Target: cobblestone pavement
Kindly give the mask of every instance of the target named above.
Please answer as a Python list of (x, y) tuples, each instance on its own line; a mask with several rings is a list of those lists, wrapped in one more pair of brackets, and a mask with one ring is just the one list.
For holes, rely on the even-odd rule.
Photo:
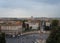
[(42, 34), (34, 34), (24, 35), (14, 38), (6, 38), (6, 42), (9, 43), (35, 43), (37, 41), (35, 40), (42, 39), (46, 40), (48, 36), (49, 35), (44, 33)]

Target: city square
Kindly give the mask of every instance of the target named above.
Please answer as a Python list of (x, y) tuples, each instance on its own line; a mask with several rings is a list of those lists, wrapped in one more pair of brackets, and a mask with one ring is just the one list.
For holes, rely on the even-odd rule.
[[(43, 41), (43, 40), (46, 40), (48, 36), (48, 34), (44, 34), (44, 33), (40, 35), (40, 34), (29, 34), (29, 35), (23, 35), (23, 36), (15, 37), (15, 38), (6, 38), (6, 43), (34, 43), (37, 42), (36, 40), (40, 40), (41, 39), (42, 40)], [(44, 39), (42, 40), (42, 39)]]

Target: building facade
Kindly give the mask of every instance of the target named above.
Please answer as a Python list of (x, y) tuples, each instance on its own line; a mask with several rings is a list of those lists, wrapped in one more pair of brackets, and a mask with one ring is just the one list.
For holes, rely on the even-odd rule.
[(4, 33), (13, 35), (14, 33), (16, 35), (21, 33), (22, 31), (22, 26), (20, 25), (1, 25), (1, 32), (5, 32)]

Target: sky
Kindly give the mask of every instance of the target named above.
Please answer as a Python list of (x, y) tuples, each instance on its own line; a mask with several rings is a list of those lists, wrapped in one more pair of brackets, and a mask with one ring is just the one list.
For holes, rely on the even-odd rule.
[(31, 17), (29, 16), (38, 17), (60, 17), (60, 0), (0, 0), (0, 17), (14, 17), (18, 18), (23, 17)]

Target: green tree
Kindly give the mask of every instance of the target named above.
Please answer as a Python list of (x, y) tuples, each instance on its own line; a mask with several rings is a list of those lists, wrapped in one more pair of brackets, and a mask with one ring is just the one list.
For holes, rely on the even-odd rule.
[(59, 21), (57, 20), (52, 20), (52, 24), (53, 28), (54, 26), (58, 26)]
[(22, 23), (22, 27), (25, 28), (26, 26), (25, 21), (21, 21), (24, 23)]
[(23, 20), (22, 23), (22, 31), (24, 32), (26, 28), (25, 20)]
[(31, 25), (30, 30), (32, 30), (32, 26)]
[(51, 33), (49, 37), (47, 38), (46, 43), (60, 43), (60, 27), (53, 27), (55, 28), (51, 30)]
[(28, 31), (29, 29), (29, 24), (26, 24), (26, 29), (24, 30)]
[(40, 30), (40, 22), (38, 25), (38, 30)]
[(5, 37), (5, 33), (0, 33), (0, 43), (6, 43)]

